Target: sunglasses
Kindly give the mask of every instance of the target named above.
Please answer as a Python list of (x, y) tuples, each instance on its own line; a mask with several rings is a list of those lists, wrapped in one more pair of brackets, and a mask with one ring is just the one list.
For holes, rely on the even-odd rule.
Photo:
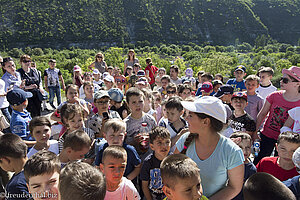
[(283, 77), (282, 76), (281, 80), (284, 84), (288, 84), (290, 82), (297, 82), (299, 81), (294, 81), (287, 79), (289, 78)]
[(167, 91), (167, 94), (175, 94), (177, 92), (175, 91)]
[(101, 105), (106, 104), (110, 101), (98, 101), (94, 103)]
[(24, 60), (23, 63), (31, 63), (31, 60)]
[(97, 58), (104, 58), (101, 56), (97, 56)]

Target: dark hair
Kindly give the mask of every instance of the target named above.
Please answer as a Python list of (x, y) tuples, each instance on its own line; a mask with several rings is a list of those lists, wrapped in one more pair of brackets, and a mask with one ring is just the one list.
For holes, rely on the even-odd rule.
[(7, 62), (13, 61), (14, 62), (13, 58), (9, 57), (5, 57), (7, 58), (3, 58), (2, 67), (3, 74), (6, 73), (6, 70), (3, 68)]
[(133, 56), (133, 61), (135, 58), (135, 53), (134, 49), (129, 49), (128, 54), (128, 60), (130, 60), (129, 52), (133, 52), (134, 53)]
[(61, 200), (80, 200), (84, 199), (95, 200), (95, 199), (99, 200), (103, 200), (105, 196), (106, 192), (106, 183), (105, 178), (102, 172), (94, 167), (86, 163), (82, 162), (71, 162), (65, 166), (62, 170), (60, 174), (59, 181), (59, 189), (61, 197)]
[(170, 83), (171, 80), (169, 75), (163, 75), (161, 79), (161, 81), (165, 79)]
[(73, 84), (68, 84), (65, 90), (65, 95), (67, 96), (69, 89), (73, 89), (77, 91), (79, 94), (79, 87), (77, 85)]
[(103, 164), (105, 159), (105, 158), (109, 156), (116, 159), (125, 159), (127, 162), (127, 153), (125, 149), (121, 146), (115, 145), (111, 145), (109, 146), (103, 151), (102, 162)]
[(43, 116), (37, 116), (35, 117), (30, 121), (29, 126), (30, 133), (32, 134), (35, 127), (38, 126), (45, 126), (43, 125), (50, 127), (51, 129), (51, 123), (49, 119), (47, 117)]
[(53, 173), (56, 172), (60, 173), (61, 167), (61, 165), (58, 157), (55, 153), (45, 150), (41, 150), (36, 153), (30, 158), (27, 161), (24, 167), (24, 175), (27, 182), (28, 183), (31, 177), (40, 175)]
[(151, 58), (147, 58), (146, 61), (147, 64), (152, 65), (153, 65), (152, 60)]
[(267, 73), (271, 76), (273, 76), (274, 72), (274, 70), (270, 67), (261, 67), (261, 70), (260, 68), (259, 73)]
[(217, 73), (216, 75), (215, 73), (215, 78), (217, 76), (221, 78), (221, 82), (223, 83), (224, 82), (223, 77), (223, 75), (219, 73)]
[(15, 134), (10, 133), (0, 136), (0, 158), (6, 157), (19, 158), (25, 158), (27, 154), (27, 146), (23, 140), (17, 135)]
[(132, 87), (128, 89), (126, 93), (126, 100), (128, 104), (129, 102), (131, 97), (134, 96), (144, 96), (143, 92), (137, 88), (136, 87)]
[(68, 127), (66, 120), (70, 120), (74, 118), (76, 114), (80, 114), (84, 119), (84, 112), (82, 108), (77, 104), (75, 104), (67, 103), (63, 105), (60, 110), (60, 114), (62, 123), (67, 127)]
[(69, 147), (73, 150), (75, 151), (79, 151), (83, 149), (85, 147), (90, 147), (91, 143), (91, 140), (87, 133), (81, 130), (76, 130), (69, 133), (67, 134), (64, 140), (63, 145), (63, 149)]
[(175, 90), (176, 93), (177, 91), (177, 87), (175, 83), (169, 83), (166, 88), (166, 90), (171, 89)]
[(211, 82), (213, 79), (213, 77), (210, 73), (206, 72), (202, 74), (201, 77), (202, 79), (202, 77), (206, 77), (208, 80), (209, 81)]
[(172, 69), (174, 69), (176, 73), (179, 73), (179, 67), (177, 65), (173, 65), (169, 68)]
[(233, 132), (231, 136), (230, 134), (230, 138), (241, 138), (242, 140), (249, 139), (251, 143), (252, 139), (251, 137), (248, 133), (244, 132), (234, 132), (234, 134)]
[(191, 85), (187, 84), (180, 84), (177, 86), (177, 90), (179, 94), (184, 93), (182, 92), (186, 89), (190, 90), (191, 93), (193, 90)]
[(172, 138), (170, 136), (169, 130), (164, 127), (158, 127), (160, 126), (153, 128), (151, 132), (149, 133), (150, 143), (153, 144), (154, 140), (159, 137), (164, 139), (168, 139)]
[[(194, 113), (201, 119), (209, 118), (210, 120), (211, 126), (211, 130), (212, 128), (213, 132), (220, 132), (222, 130), (224, 125), (223, 122), (220, 121), (210, 116), (203, 113)], [(190, 133), (188, 137), (186, 139), (184, 143), (184, 147), (182, 151), (181, 152), (182, 154), (186, 154), (187, 149), (189, 146), (198, 135), (197, 133)]]
[(258, 172), (249, 177), (247, 181), (245, 183), (243, 187), (243, 190), (244, 198), (248, 200), (288, 200), (286, 199), (292, 200), (296, 200), (295, 196), (294, 195), (291, 190), (287, 187), (279, 180), (272, 175), (264, 172)]
[(282, 140), (286, 141), (290, 143), (293, 143), (300, 144), (300, 135), (298, 133), (290, 132), (292, 131), (288, 131), (281, 133), (278, 137), (277, 143), (279, 144)]
[(83, 74), (83, 78), (87, 77), (88, 76), (92, 76), (91, 72), (86, 72)]
[(202, 74), (206, 73), (203, 71), (199, 71), (197, 74), (197, 76), (201, 75), (202, 77)]
[(183, 107), (181, 103), (182, 99), (180, 97), (176, 96), (177, 97), (173, 97), (169, 98), (165, 106), (166, 109), (172, 109), (176, 108), (180, 113), (183, 109)]

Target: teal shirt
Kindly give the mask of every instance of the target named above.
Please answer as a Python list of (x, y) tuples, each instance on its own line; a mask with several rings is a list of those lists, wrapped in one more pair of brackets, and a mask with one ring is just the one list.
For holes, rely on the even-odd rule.
[[(244, 157), (242, 150), (233, 142), (228, 138), (221, 135), (217, 145), (214, 151), (208, 159), (202, 160), (197, 155), (195, 147), (195, 140), (190, 144), (187, 150), (186, 155), (196, 162), (200, 169), (200, 173), (201, 181), (203, 189), (203, 194), (209, 198), (214, 194), (226, 186), (227, 180), (228, 180), (227, 171), (236, 167), (240, 165), (243, 165)], [(189, 134), (190, 133), (186, 133), (177, 141), (176, 146), (179, 151), (183, 151), (184, 143)]]

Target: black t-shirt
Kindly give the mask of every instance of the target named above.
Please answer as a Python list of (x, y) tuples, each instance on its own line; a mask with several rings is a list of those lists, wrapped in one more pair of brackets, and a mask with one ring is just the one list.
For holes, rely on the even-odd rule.
[(247, 113), (241, 116), (236, 118), (234, 114), (231, 115), (230, 120), (230, 125), (234, 132), (239, 131), (245, 131), (252, 132), (256, 131), (256, 124), (253, 118)]

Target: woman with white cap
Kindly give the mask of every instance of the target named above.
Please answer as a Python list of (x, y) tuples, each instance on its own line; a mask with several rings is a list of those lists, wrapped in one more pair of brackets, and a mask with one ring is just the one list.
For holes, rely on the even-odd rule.
[(242, 189), (244, 173), (244, 167), (243, 163), (244, 159), (243, 153), (241, 149), (229, 139), (219, 134), (219, 133), (223, 128), (223, 124), (226, 123), (226, 110), (223, 104), (218, 98), (207, 96), (192, 102), (183, 101), (182, 104), (185, 109), (190, 110), (187, 119), (189, 126), (189, 132), (182, 135), (176, 144), (176, 148), (175, 153), (184, 153), (195, 161), (200, 169), (200, 173), (203, 189), (203, 194), (211, 200), (216, 199), (222, 199), (222, 200), (234, 198)]
[(258, 155), (254, 160), (254, 164), (257, 164), (263, 157), (270, 156), (274, 148), (278, 138), (281, 129), (288, 118), (288, 111), (293, 108), (300, 106), (300, 67), (293, 66), (288, 69), (283, 69), (282, 72), (283, 75), (281, 79), (280, 84), (282, 90), (273, 92), (267, 97), (263, 107), (258, 114), (256, 122), (256, 130), (258, 131), (268, 113), (268, 116), (260, 135), (261, 140), (260, 143), (260, 151)]

